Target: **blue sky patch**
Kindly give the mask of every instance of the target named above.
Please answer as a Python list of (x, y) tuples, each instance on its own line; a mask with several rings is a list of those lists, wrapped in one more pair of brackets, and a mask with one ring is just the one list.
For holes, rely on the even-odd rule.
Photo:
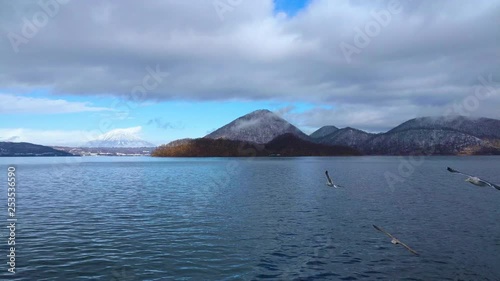
[(274, 0), (275, 9), (275, 13), (283, 12), (287, 14), (289, 16), (295, 16), (298, 12), (302, 10), (308, 5), (311, 0)]

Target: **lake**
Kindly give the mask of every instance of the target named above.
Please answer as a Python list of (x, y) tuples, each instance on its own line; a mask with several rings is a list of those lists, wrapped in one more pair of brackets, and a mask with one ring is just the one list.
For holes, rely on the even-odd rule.
[[(448, 173), (447, 166), (500, 183), (500, 156), (460, 157), (435, 157), (421, 158), (391, 157), (213, 158), (88, 157), (62, 158), (0, 158), (2, 190), (0, 197), (5, 227), (7, 223), (7, 169), (10, 164), (16, 166), (16, 274), (7, 272), (9, 228), (4, 227), (0, 234), (1, 264), (0, 280), (8, 280), (313, 280), (500, 280), (500, 190), (471, 186), (463, 176)], [(421, 254), (416, 257), (399, 245), (391, 245), (390, 238), (372, 228), (373, 224), (380, 226)], [(345, 187), (336, 189), (326, 186), (324, 170), (328, 170), (334, 181)]]

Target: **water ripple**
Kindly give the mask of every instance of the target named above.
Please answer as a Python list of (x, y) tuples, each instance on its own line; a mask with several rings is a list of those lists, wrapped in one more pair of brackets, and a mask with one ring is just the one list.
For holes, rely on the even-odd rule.
[[(385, 171), (397, 171), (399, 158), (381, 157), (257, 159), (206, 159), (86, 158), (76, 164), (47, 164), (45, 159), (18, 159), (19, 196), (18, 251), (16, 276), (7, 275), (5, 269), (0, 275), (3, 280), (282, 280), (499, 280), (500, 225), (499, 195), (495, 190), (477, 189), (446, 173), (442, 168), (451, 164), (498, 182), (498, 157), (431, 157), (410, 177), (393, 189), (387, 186), (384, 176)], [(372, 224), (381, 225), (422, 254), (418, 257), (411, 255), (403, 247), (392, 245), (387, 237), (373, 230)], [(341, 190), (326, 188), (322, 172), (327, 168), (348, 188)], [(6, 195), (0, 192), (0, 201), (6, 202)], [(6, 241), (6, 232), (1, 232), (0, 240)], [(55, 177), (52, 169), (57, 169), (59, 177)]]

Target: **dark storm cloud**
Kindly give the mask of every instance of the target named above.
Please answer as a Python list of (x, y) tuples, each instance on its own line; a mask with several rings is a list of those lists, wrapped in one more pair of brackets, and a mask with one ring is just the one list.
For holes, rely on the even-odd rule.
[[(250, 1), (221, 1), (225, 3), (242, 3), (217, 11), (212, 0), (184, 1), (149, 1), (141, 4), (136, 1), (67, 1), (45, 0), (41, 7), (38, 1), (1, 1), (0, 6), (0, 24), (3, 35), (0, 40), (0, 88), (29, 90), (45, 88), (56, 94), (95, 95), (108, 94), (124, 96), (131, 93), (148, 74), (146, 67), (158, 68), (169, 75), (157, 86), (147, 92), (146, 100), (222, 100), (235, 99), (246, 100), (303, 101), (329, 106), (333, 109), (321, 108), (300, 114), (301, 122), (312, 127), (326, 124), (359, 126), (376, 130), (415, 116), (441, 114), (453, 104), (473, 95), (481, 77), (492, 75), (492, 83), (498, 91), (500, 76), (500, 1), (340, 1), (320, 0), (312, 1), (309, 7), (292, 18), (273, 12), (272, 0)], [(470, 110), (469, 114), (499, 117), (500, 94), (480, 101), (480, 109)], [(43, 11), (48, 15), (46, 24), (25, 36), (26, 25), (43, 18)], [(340, 46), (352, 46), (349, 53)]]

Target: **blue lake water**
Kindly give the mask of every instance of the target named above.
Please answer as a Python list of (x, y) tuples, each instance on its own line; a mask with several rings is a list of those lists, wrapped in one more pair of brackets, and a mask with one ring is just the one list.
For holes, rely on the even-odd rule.
[[(8, 229), (3, 226), (0, 235), (0, 280), (7, 280), (342, 280), (500, 280), (500, 190), (476, 187), (464, 181), (464, 177), (446, 172), (447, 166), (500, 183), (500, 157), (483, 157), (429, 157), (407, 164), (408, 158), (386, 157), (242, 158), (161, 159), (144, 157), (18, 158), (0, 158), (0, 181), (3, 187), (0, 197), (5, 227), (7, 224), (7, 166), (14, 165), (17, 170), (16, 274), (7, 273)], [(413, 255), (400, 246), (392, 245), (388, 237), (373, 229), (372, 223), (382, 227), (419, 252), (419, 256)], [(333, 189), (325, 185), (324, 170), (329, 170), (334, 180), (346, 188)], [(399, 178), (391, 185), (386, 178), (389, 173)]]

